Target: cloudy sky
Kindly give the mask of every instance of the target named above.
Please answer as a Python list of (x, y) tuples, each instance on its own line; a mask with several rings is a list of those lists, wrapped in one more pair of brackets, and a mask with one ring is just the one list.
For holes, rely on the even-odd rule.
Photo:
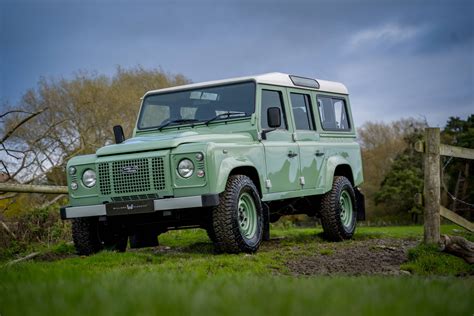
[(432, 126), (443, 126), (449, 116), (465, 117), (474, 112), (474, 0), (431, 1), (402, 0), (394, 1), (305, 1), (301, 0), (271, 1), (106, 1), (0, 0), (0, 103), (17, 103), (26, 89), (33, 88), (40, 77), (68, 78), (80, 69), (111, 75), (118, 65), (129, 67), (141, 65), (147, 68), (161, 68), (166, 71), (183, 74), (195, 82), (276, 71), (343, 82), (348, 87), (357, 126), (368, 120), (389, 121), (404, 117), (426, 118)]

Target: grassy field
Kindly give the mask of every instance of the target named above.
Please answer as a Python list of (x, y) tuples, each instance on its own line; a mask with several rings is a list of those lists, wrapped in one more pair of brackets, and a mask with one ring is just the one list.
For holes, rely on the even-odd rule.
[[(286, 263), (296, 258), (314, 255), (331, 256), (335, 244), (322, 241), (320, 229), (273, 229), (272, 235), (276, 239), (262, 245), (261, 251), (254, 255), (216, 255), (203, 230), (196, 230), (171, 232), (160, 236), (160, 247), (122, 253), (103, 252), (89, 257), (74, 256), (71, 245), (61, 245), (45, 251), (37, 261), (0, 267), (0, 312), (1, 316), (16, 315), (186, 315), (263, 315), (306, 315), (310, 314), (327, 315), (472, 315), (474, 311), (474, 283), (472, 277), (453, 277), (453, 273), (470, 271), (470, 267), (459, 259), (436, 254), (429, 249), (414, 249), (410, 256), (411, 262), (407, 263), (415, 275), (399, 276), (297, 276), (289, 270)], [(364, 240), (382, 239), (421, 239), (422, 227), (401, 227), (359, 228), (354, 241), (338, 243), (336, 247), (350, 247)], [(443, 231), (452, 233), (454, 226), (443, 226)], [(445, 269), (436, 268), (436, 264), (441, 262)]]

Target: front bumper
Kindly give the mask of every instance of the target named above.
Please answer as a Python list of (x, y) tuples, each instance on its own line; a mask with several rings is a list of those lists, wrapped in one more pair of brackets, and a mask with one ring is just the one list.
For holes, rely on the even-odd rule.
[[(174, 198), (157, 199), (152, 201), (153, 205), (153, 209), (152, 212), (175, 209), (196, 208), (217, 206), (219, 203), (219, 194), (207, 194), (204, 195)], [(61, 207), (60, 212), (62, 220), (68, 219), (86, 217), (104, 216), (131, 215), (138, 213), (134, 211), (134, 202), (140, 202), (138, 201), (128, 201), (126, 206), (126, 212), (119, 214), (115, 213), (111, 214), (107, 212), (107, 204), (103, 204), (82, 206), (71, 206)]]

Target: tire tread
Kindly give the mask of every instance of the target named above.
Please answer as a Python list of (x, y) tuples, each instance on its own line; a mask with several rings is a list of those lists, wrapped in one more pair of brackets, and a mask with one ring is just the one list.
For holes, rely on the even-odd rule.
[[(213, 209), (212, 220), (213, 229), (215, 236), (215, 244), (217, 252), (235, 253), (244, 252), (251, 253), (256, 252), (260, 245), (262, 237), (262, 205), (255, 186), (251, 179), (244, 175), (232, 175), (229, 178), (224, 192), (220, 194), (220, 204)], [(259, 234), (257, 243), (253, 245), (246, 243), (242, 236), (235, 215), (236, 205), (241, 189), (246, 186), (250, 187), (254, 196), (259, 198), (254, 200), (257, 211), (260, 215), (258, 218), (258, 223), (257, 234)]]
[[(340, 219), (340, 208), (339, 195), (344, 187), (349, 187), (351, 196), (353, 200), (353, 212), (356, 212), (354, 194), (352, 185), (346, 177), (340, 176), (335, 176), (331, 190), (322, 196), (320, 212), (321, 218), (321, 223), (323, 227), (325, 237), (329, 240), (334, 241), (340, 241), (352, 238), (355, 228), (355, 222), (354, 225), (354, 229), (350, 232), (345, 230)], [(356, 214), (354, 214), (354, 221), (356, 217)]]

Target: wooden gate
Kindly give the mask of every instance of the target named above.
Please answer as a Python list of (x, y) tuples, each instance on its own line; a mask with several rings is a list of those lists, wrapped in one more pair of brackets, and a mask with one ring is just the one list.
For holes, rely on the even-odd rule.
[(425, 243), (438, 243), (440, 239), (440, 216), (445, 218), (470, 231), (474, 231), (474, 224), (456, 213), (440, 205), (441, 186), (440, 163), (440, 156), (448, 156), (467, 159), (474, 159), (474, 149), (451, 146), (440, 143), (440, 128), (425, 128), (425, 140), (416, 143), (415, 148), (418, 152), (424, 153), (424, 212), (424, 239)]

